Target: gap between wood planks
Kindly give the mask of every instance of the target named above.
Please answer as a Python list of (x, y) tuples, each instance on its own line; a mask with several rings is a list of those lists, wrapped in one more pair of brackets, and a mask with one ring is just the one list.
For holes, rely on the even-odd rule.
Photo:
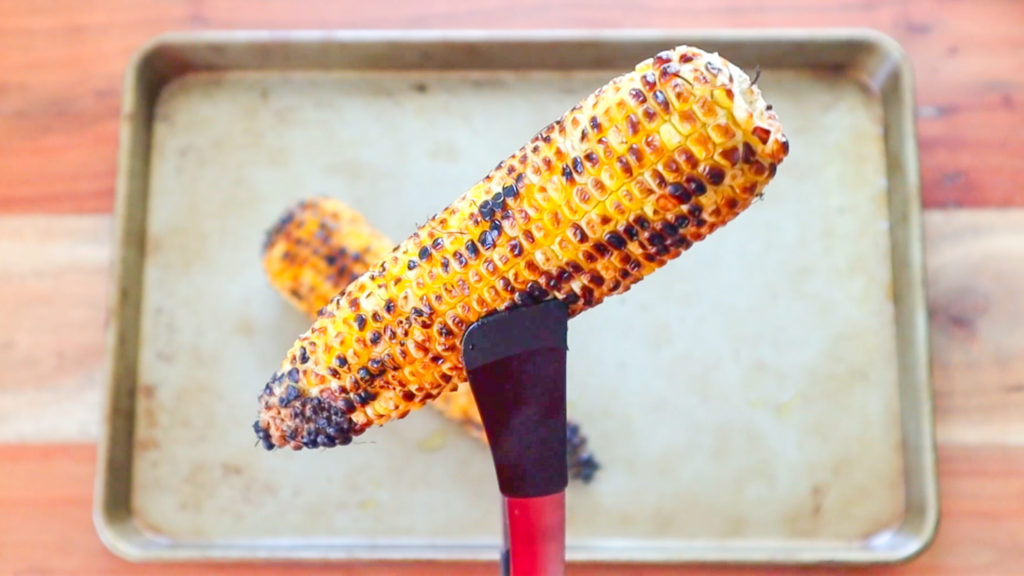
[[(95, 442), (99, 425), (102, 364), (111, 243), (111, 217), (106, 215), (20, 216), (0, 216), (0, 365), (7, 367), (0, 383), (0, 442)], [(989, 444), (1024, 445), (1024, 326), (1024, 228), (1024, 209), (932, 210), (926, 212), (928, 281), (933, 359), (933, 379), (939, 441), (946, 444)]]

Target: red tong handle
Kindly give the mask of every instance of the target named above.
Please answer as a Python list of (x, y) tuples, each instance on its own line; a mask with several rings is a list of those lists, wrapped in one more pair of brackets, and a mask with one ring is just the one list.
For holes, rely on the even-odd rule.
[(504, 497), (506, 511), (511, 576), (564, 576), (566, 570), (565, 557), (565, 491), (550, 495), (528, 498)]
[(463, 357), (471, 386), (489, 442), (500, 491), (504, 498), (506, 540), (502, 558), (502, 571), (513, 576), (561, 576), (565, 574), (565, 489), (568, 483), (566, 421), (566, 363), (568, 307), (558, 300), (550, 300), (536, 305), (518, 308), (485, 317), (469, 327), (463, 339)]

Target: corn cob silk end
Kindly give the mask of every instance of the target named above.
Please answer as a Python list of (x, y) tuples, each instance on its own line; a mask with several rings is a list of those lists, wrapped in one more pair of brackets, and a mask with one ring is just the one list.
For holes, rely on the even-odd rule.
[(461, 339), (470, 324), (491, 313), (555, 298), (568, 304), (571, 317), (621, 293), (735, 217), (759, 197), (790, 149), (777, 116), (744, 71), (717, 55), (684, 45), (639, 63), (634, 70), (608, 83), (536, 135), (533, 139), (338, 294), (321, 311), (310, 329), (298, 338), (260, 396), (260, 414), (253, 428), (265, 447), (301, 448), (344, 446), (372, 426), (403, 417), (467, 379), (461, 356)]

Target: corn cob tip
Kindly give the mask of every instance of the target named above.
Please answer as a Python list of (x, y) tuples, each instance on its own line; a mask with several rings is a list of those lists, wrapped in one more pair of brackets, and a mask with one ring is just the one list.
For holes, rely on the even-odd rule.
[(588, 440), (576, 422), (568, 421), (567, 426), (567, 436), (568, 470), (570, 478), (580, 480), (584, 483), (590, 483), (601, 466), (588, 447)]
[(790, 149), (777, 116), (747, 75), (723, 58), (686, 46), (657, 54), (595, 92), (550, 125), (331, 300), (310, 329), (295, 342), (262, 396), (257, 433), (265, 445), (297, 448), (349, 441), (370, 427), (403, 417), (467, 378), (461, 356), (461, 337), (472, 323), (489, 314), (554, 298), (567, 303), (571, 317), (623, 292), (737, 216), (759, 197)]
[(294, 205), (288, 208), (265, 233), (262, 251), (265, 254), (274, 244), (280, 240), (282, 236), (292, 225), (295, 219), (305, 211), (307, 207), (316, 204), (316, 199), (303, 199)]
[[(356, 404), (349, 398), (333, 401), (317, 396), (304, 396), (293, 383), (281, 384), (289, 380), (289, 375), (278, 371), (260, 394), (261, 414), (253, 426), (255, 432), (263, 447), (270, 450), (276, 447), (307, 448), (324, 448), (348, 445), (362, 430), (349, 415), (356, 410)], [(360, 399), (368, 397), (364, 394)]]

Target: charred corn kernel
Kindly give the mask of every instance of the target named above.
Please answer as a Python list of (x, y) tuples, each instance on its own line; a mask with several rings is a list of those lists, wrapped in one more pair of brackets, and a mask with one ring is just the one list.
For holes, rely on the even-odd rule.
[[(313, 317), (353, 280), (368, 270), (371, 264), (386, 256), (393, 247), (392, 242), (359, 213), (338, 199), (318, 197), (305, 200), (288, 210), (269, 231), (264, 246), (263, 264), (270, 283), (298, 309)], [(464, 383), (440, 396), (430, 404), (449, 419), (461, 424), (473, 436), (486, 443), (486, 438), (481, 418), (469, 385)], [(568, 421), (567, 426), (567, 454), (570, 477), (590, 482), (599, 466), (595, 458), (586, 448), (587, 441), (578, 424)], [(456, 303), (445, 317), (448, 324), (466, 330), (474, 313), (470, 304), (452, 299)], [(409, 388), (412, 393), (424, 393), (416, 376)], [(422, 247), (417, 257), (425, 261), (430, 259), (429, 247)], [(381, 323), (390, 312), (383, 310), (370, 319)], [(384, 328), (380, 333), (383, 340), (391, 341), (393, 333)], [(380, 410), (390, 410), (390, 405), (383, 405)], [(382, 359), (381, 368), (389, 363)]]
[[(267, 446), (328, 447), (347, 443), (370, 427), (401, 417), (466, 379), (460, 348), (466, 326), (448, 323), (445, 316), (459, 301), (472, 303), (469, 323), (491, 313), (554, 298), (566, 303), (573, 316), (628, 288), (740, 213), (762, 192), (789, 150), (779, 120), (745, 73), (724, 59), (687, 46), (660, 53), (602, 87), (549, 126), (335, 297), (307, 332), (298, 338), (260, 396), (261, 410), (254, 429)], [(528, 220), (544, 222), (548, 235), (525, 250), (514, 211), (538, 215), (560, 212), (560, 217), (532, 216)], [(596, 227), (583, 228), (584, 217), (625, 189), (635, 192), (641, 204), (624, 212), (608, 210), (598, 213)], [(626, 133), (626, 155), (636, 145), (635, 158), (619, 154), (607, 136), (613, 126)], [(633, 174), (620, 183), (603, 169), (615, 166), (623, 158)], [(712, 126), (725, 123), (734, 128), (731, 138), (718, 142), (709, 135)], [(741, 160), (728, 170), (714, 156), (735, 147)], [(366, 344), (369, 334), (388, 329), (394, 336), (377, 347)], [(555, 256), (545, 267), (538, 266), (532, 254), (548, 249)], [(472, 270), (487, 270), (487, 280), (475, 288), (469, 283)], [(452, 300), (434, 298), (448, 292), (455, 294)]]

